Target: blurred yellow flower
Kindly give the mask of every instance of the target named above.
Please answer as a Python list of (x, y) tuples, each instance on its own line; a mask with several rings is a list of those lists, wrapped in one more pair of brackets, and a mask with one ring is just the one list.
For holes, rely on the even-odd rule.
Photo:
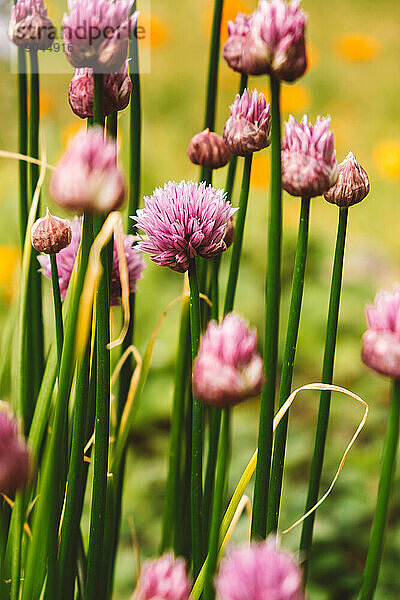
[(307, 42), (306, 46), (307, 60), (307, 68), (306, 72), (314, 68), (319, 62), (320, 54), (318, 49), (316, 45), (312, 42)]
[(292, 85), (283, 85), (281, 91), (281, 109), (283, 113), (289, 113), (304, 112), (310, 107), (311, 101), (311, 94), (308, 88), (304, 85), (300, 83)]
[(343, 34), (335, 41), (335, 48), (340, 57), (345, 61), (356, 62), (367, 61), (373, 59), (379, 54), (381, 47), (380, 42), (370, 34), (356, 33), (351, 34)]
[(164, 44), (168, 37), (169, 31), (164, 22), (159, 18), (154, 15), (149, 15), (148, 13), (140, 11), (140, 14), (138, 24), (138, 39), (141, 47), (148, 47), (155, 48)]
[(257, 153), (253, 154), (252, 168), (251, 173), (251, 186), (264, 189), (268, 188), (270, 180), (270, 158), (269, 154), (262, 152), (264, 153)]
[[(44, 117), (47, 116), (53, 112), (54, 106), (53, 98), (51, 94), (45, 91), (40, 91), (40, 115)], [(28, 114), (30, 110), (30, 99), (28, 95), (28, 104), (27, 102), (28, 110)]]
[(62, 130), (62, 138), (63, 148), (67, 145), (71, 138), (75, 137), (75, 136), (79, 131), (88, 129), (86, 122), (79, 119), (72, 121), (65, 126)]
[(390, 139), (383, 140), (378, 143), (374, 150), (373, 157), (376, 166), (382, 175), (390, 179), (396, 179), (400, 178), (400, 140)]
[(17, 289), (17, 271), (19, 267), (20, 257), (20, 250), (18, 246), (10, 245), (0, 245), (0, 283), (1, 293), (3, 301), (10, 303), (16, 295)]

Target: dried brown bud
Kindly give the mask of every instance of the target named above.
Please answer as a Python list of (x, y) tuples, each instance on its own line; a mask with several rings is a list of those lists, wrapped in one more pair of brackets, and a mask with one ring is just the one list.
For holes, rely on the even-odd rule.
[(338, 166), (339, 173), (336, 184), (327, 191), (324, 196), (327, 201), (340, 207), (348, 207), (360, 202), (366, 197), (369, 192), (370, 187), (368, 175), (358, 162), (351, 151)]
[(234, 219), (232, 215), (228, 221), (226, 225), (226, 229), (223, 238), (224, 243), (225, 241), (226, 247), (227, 248), (229, 248), (232, 244), (234, 240), (235, 234), (235, 230)]
[(31, 239), (32, 245), (38, 252), (42, 252), (48, 254), (55, 254), (70, 244), (72, 235), (69, 222), (63, 219), (52, 216), (47, 209), (46, 216), (37, 220), (32, 227), (31, 234)]
[(226, 165), (230, 158), (231, 154), (222, 137), (213, 132), (210, 132), (208, 128), (203, 131), (195, 135), (191, 140), (188, 146), (187, 153), (191, 161), (195, 164), (211, 170), (220, 168)]

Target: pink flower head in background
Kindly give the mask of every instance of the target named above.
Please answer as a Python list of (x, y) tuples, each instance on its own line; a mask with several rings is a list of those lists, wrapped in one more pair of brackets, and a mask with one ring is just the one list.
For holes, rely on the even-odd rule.
[(18, 46), (34, 51), (39, 50), (47, 50), (52, 44), (55, 38), (55, 28), (48, 16), (47, 10), (44, 5), (42, 0), (18, 0), (13, 6), (9, 26), (9, 37), (12, 42)]
[(236, 548), (229, 553), (226, 558), (222, 559), (219, 570), (215, 580), (217, 595), (220, 600), (304, 600), (305, 596), (302, 587), (302, 581), (301, 572), (298, 565), (292, 556), (286, 551), (277, 547), (276, 538), (271, 537), (260, 543), (254, 543)]
[[(59, 279), (61, 295), (63, 301), (66, 295), (69, 283), (81, 240), (82, 218), (75, 217), (70, 223), (72, 234), (71, 244), (59, 252), (56, 257)], [(136, 283), (141, 277), (142, 271), (144, 267), (144, 262), (141, 254), (133, 244), (135, 241), (135, 237), (131, 235), (124, 235), (124, 243), (125, 255), (127, 263), (129, 278), (129, 289), (131, 293), (136, 291)], [(115, 242), (114, 243), (114, 251), (110, 301), (112, 305), (119, 305), (121, 301), (121, 289), (119, 271), (118, 254)], [(51, 279), (51, 271), (50, 258), (47, 256), (38, 256), (42, 272), (47, 278)]]
[(381, 291), (376, 296), (374, 304), (366, 306), (366, 317), (368, 326), (368, 330), (364, 333), (362, 341), (362, 360), (367, 366), (381, 374), (396, 378), (400, 377), (400, 286), (396, 285), (392, 291)]
[(285, 123), (284, 138), (282, 142), (282, 187), (293, 196), (312, 197), (320, 195), (327, 191), (330, 187), (336, 183), (338, 176), (338, 168), (334, 143), (334, 134), (329, 130), (330, 122), (330, 117), (318, 117), (314, 126), (308, 121), (306, 114), (299, 124), (291, 114), (289, 120)]
[(248, 89), (245, 89), (242, 95), (237, 94), (234, 102), (230, 108), (230, 116), (225, 125), (223, 135), (225, 142), (232, 154), (240, 156), (247, 156), (266, 147), (270, 144), (270, 129), (271, 121), (270, 106), (266, 101), (264, 95), (254, 90), (250, 96)]
[(166, 554), (155, 560), (146, 562), (142, 567), (138, 584), (131, 600), (189, 600), (190, 588), (190, 581), (186, 573), (185, 563), (183, 559), (174, 559), (173, 554)]
[(256, 11), (252, 14), (250, 30), (243, 48), (242, 59), (242, 67), (245, 72), (252, 75), (269, 74), (281, 80), (291, 82), (300, 77), (305, 71), (307, 64), (305, 45), (305, 34), (306, 16), (299, 8), (299, 0), (293, 0), (288, 3), (282, 0), (261, 0)]
[(223, 47), (223, 57), (232, 69), (238, 72), (243, 72), (242, 58), (243, 50), (246, 40), (250, 30), (250, 19), (244, 14), (239, 12), (234, 21), (228, 21), (228, 38)]
[(156, 188), (151, 196), (145, 198), (145, 208), (137, 210), (137, 216), (133, 216), (138, 228), (147, 234), (147, 239), (143, 239), (139, 244), (140, 249), (151, 254), (151, 259), (159, 265), (168, 267), (182, 273), (188, 270), (190, 261), (197, 256), (210, 258), (219, 254), (226, 250), (226, 244), (224, 239), (229, 219), (236, 211), (225, 198), (225, 192), (221, 189), (217, 190), (203, 182), (199, 184), (189, 181), (181, 181), (180, 183), (172, 182), (165, 184), (163, 188)]
[(203, 131), (193, 136), (188, 146), (187, 151), (188, 156), (192, 163), (203, 166), (204, 168), (212, 170), (220, 168), (226, 165), (231, 157), (231, 153), (225, 143), (222, 137), (207, 128)]
[[(70, 83), (68, 97), (70, 106), (75, 114), (81, 118), (93, 117), (94, 105), (94, 83), (93, 70), (89, 68), (77, 68)], [(103, 81), (104, 89), (103, 88), (104, 117), (115, 111), (120, 111), (127, 107), (129, 103), (132, 87), (131, 79), (128, 74), (127, 62), (118, 73), (106, 74)]]
[(349, 152), (345, 159), (338, 165), (338, 179), (335, 185), (330, 188), (324, 195), (327, 201), (340, 207), (348, 207), (360, 202), (366, 197), (369, 192), (370, 187), (368, 175), (361, 165), (357, 161), (353, 153)]
[(115, 142), (105, 139), (103, 130), (99, 127), (93, 127), (86, 131), (79, 132), (70, 142), (64, 154), (57, 165), (50, 182), (50, 193), (57, 204), (66, 209), (79, 212), (106, 213), (119, 208), (125, 197), (125, 186), (122, 174), (117, 165), (117, 146)]
[(229, 313), (219, 325), (214, 321), (210, 322), (205, 333), (201, 338), (198, 356), (196, 357), (193, 368), (193, 383), (196, 396), (205, 403), (221, 407), (234, 405), (248, 398), (259, 394), (263, 383), (263, 362), (257, 351), (257, 335), (255, 330), (251, 330), (247, 321), (235, 313)]
[(0, 493), (12, 496), (17, 490), (25, 488), (28, 484), (31, 472), (31, 460), (29, 451), (26, 442), (19, 436), (16, 419), (4, 410), (0, 410)]
[(100, 73), (116, 73), (121, 69), (127, 57), (129, 39), (133, 34), (140, 13), (136, 12), (130, 16), (129, 15), (134, 0), (68, 0), (69, 14), (64, 14), (63, 21), (63, 34), (65, 45), (65, 54), (70, 63), (75, 67), (89, 67)]

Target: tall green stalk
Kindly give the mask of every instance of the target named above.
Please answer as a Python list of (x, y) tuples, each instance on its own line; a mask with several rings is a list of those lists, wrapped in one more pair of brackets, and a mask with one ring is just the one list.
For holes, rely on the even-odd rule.
[(189, 331), (189, 302), (186, 296), (182, 302), (177, 355), (175, 369), (174, 390), (170, 439), (166, 508), (164, 516), (161, 552), (169, 548), (175, 548), (176, 529), (181, 526), (180, 520), (181, 516), (178, 511), (180, 490), (180, 475), (182, 467), (181, 453), (184, 421), (185, 394), (190, 372), (190, 353), (188, 353)]
[(395, 379), (392, 385), (392, 400), (384, 446), (380, 479), (378, 490), (376, 509), (372, 528), (367, 557), (359, 600), (371, 600), (374, 596), (376, 588), (382, 556), (387, 519), (390, 496), (395, 469), (399, 438), (400, 408), (400, 379)]
[[(95, 436), (93, 466), (93, 485), (87, 570), (86, 593), (87, 600), (93, 600), (101, 595), (99, 574), (102, 568), (104, 534), (105, 528), (108, 462), (109, 437), (110, 399), (110, 352), (107, 346), (110, 341), (110, 282), (113, 254), (113, 238), (101, 252), (101, 260), (103, 272), (98, 288), (96, 302), (96, 343), (97, 363)], [(94, 121), (100, 125), (104, 123), (103, 96), (103, 74), (94, 73)], [(104, 222), (105, 217), (98, 217), (94, 224), (94, 236), (98, 234)]]
[(281, 246), (282, 224), (281, 179), (281, 135), (280, 112), (280, 82), (272, 77), (270, 78), (271, 91), (271, 199), (269, 220), (266, 293), (265, 313), (264, 348), (264, 363), (267, 376), (261, 398), (258, 444), (258, 457), (256, 470), (252, 520), (252, 538), (265, 538), (266, 532), (266, 520), (273, 434), (272, 427), (274, 413), (276, 381), (279, 326), (280, 295), (281, 285)]
[[(20, 154), (27, 155), (28, 149), (28, 117), (27, 94), (26, 52), (24, 48), (18, 47), (18, 136), (19, 140), (18, 145), (18, 150)], [(23, 250), (29, 211), (28, 206), (28, 192), (27, 169), (27, 163), (24, 161), (19, 161), (19, 213), (20, 235), (21, 248)]]
[[(196, 578), (201, 568), (204, 558), (203, 527), (203, 506), (202, 467), (203, 425), (203, 408), (200, 402), (193, 395), (192, 438), (192, 462), (191, 485), (191, 508), (192, 542), (193, 577)], [(198, 280), (195, 260), (191, 260), (188, 273), (189, 277), (190, 295), (190, 319), (192, 362), (196, 359), (198, 351), (200, 337), (201, 323)]]
[(63, 341), (63, 328), (62, 305), (58, 272), (57, 263), (55, 254), (50, 254), (51, 271), (54, 309), (55, 321), (56, 341), (58, 361), (58, 367), (60, 367)]
[[(301, 211), (299, 225), (296, 255), (293, 276), (291, 300), (289, 312), (288, 323), (282, 370), (279, 399), (279, 408), (283, 405), (290, 394), (291, 390), (293, 371), (298, 335), (303, 294), (308, 242), (310, 202), (310, 198), (303, 198), (301, 204)], [(267, 535), (272, 532), (276, 532), (278, 523), (286, 445), (288, 422), (289, 413), (286, 413), (279, 424), (275, 434), (273, 458), (272, 462), (268, 503), (267, 526)]]
[(235, 226), (235, 235), (233, 243), (230, 267), (226, 292), (224, 311), (224, 316), (233, 310), (235, 295), (237, 286), (242, 246), (247, 209), (249, 192), (252, 160), (252, 155), (245, 157), (239, 204), (239, 212), (238, 210)]
[(214, 495), (212, 509), (211, 526), (208, 547), (203, 597), (203, 600), (214, 600), (215, 594), (213, 580), (217, 565), (218, 552), (219, 546), (219, 536), (223, 505), (226, 477), (229, 449), (230, 413), (229, 407), (222, 410), (222, 428), (218, 451), (217, 466)]
[[(339, 216), (335, 251), (332, 274), (330, 296), (327, 321), (322, 376), (322, 383), (331, 384), (333, 380), (334, 364), (342, 283), (342, 278), (348, 215), (348, 207), (339, 208)], [(317, 502), (323, 463), (329, 419), (331, 396), (331, 391), (321, 391), (319, 409), (315, 440), (305, 512), (309, 511)], [(315, 511), (303, 523), (301, 536), (300, 547), (303, 560), (303, 578), (306, 583), (308, 571), (308, 561), (311, 553)]]

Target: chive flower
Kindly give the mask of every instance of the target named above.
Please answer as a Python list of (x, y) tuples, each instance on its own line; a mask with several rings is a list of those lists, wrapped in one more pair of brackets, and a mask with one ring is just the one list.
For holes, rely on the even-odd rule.
[(121, 69), (127, 57), (129, 39), (133, 34), (137, 21), (139, 13), (137, 12), (129, 16), (134, 0), (68, 0), (69, 14), (64, 13), (63, 22), (63, 34), (65, 45), (65, 54), (70, 63), (75, 67), (89, 67), (100, 73), (116, 73)]
[(336, 184), (329, 189), (323, 196), (327, 201), (340, 207), (349, 207), (362, 201), (368, 195), (370, 187), (368, 175), (361, 165), (357, 161), (353, 153), (349, 152), (345, 159), (338, 165), (338, 178)]
[(27, 485), (29, 481), (31, 473), (31, 459), (29, 450), (25, 440), (18, 434), (18, 430), (17, 423), (14, 417), (2, 409), (0, 412), (0, 492), (9, 496), (14, 495), (17, 490), (24, 489)]
[(234, 21), (228, 21), (228, 38), (223, 47), (223, 56), (230, 68), (241, 73), (245, 73), (242, 62), (243, 51), (245, 46), (246, 41), (250, 31), (251, 17), (250, 19), (243, 13), (239, 12)]
[(265, 95), (255, 90), (250, 94), (246, 88), (242, 95), (237, 94), (234, 102), (230, 107), (230, 116), (225, 125), (223, 135), (226, 145), (233, 154), (239, 156), (247, 156), (266, 147), (270, 144), (270, 132), (271, 120), (270, 105), (266, 103)]
[[(61, 298), (64, 300), (66, 295), (69, 283), (80, 244), (82, 227), (82, 218), (76, 217), (69, 223), (72, 235), (70, 245), (59, 252), (56, 257), (59, 278)], [(144, 265), (143, 257), (135, 245), (135, 237), (132, 235), (124, 235), (124, 244), (125, 256), (127, 263), (129, 278), (129, 289), (131, 294), (136, 291), (136, 283), (141, 278)], [(113, 268), (111, 282), (110, 301), (111, 305), (119, 305), (121, 302), (121, 290), (117, 247), (114, 241)], [(41, 266), (41, 271), (45, 277), (51, 279), (51, 266), (49, 256), (38, 256), (38, 260)]]
[(250, 29), (243, 47), (241, 64), (244, 72), (252, 75), (269, 74), (280, 80), (291, 82), (299, 78), (305, 72), (307, 64), (305, 41), (305, 27), (307, 18), (304, 12), (299, 9), (299, 0), (293, 0), (288, 3), (283, 0), (261, 0), (251, 17)]
[(117, 146), (115, 141), (105, 139), (103, 130), (99, 127), (93, 127), (86, 131), (79, 132), (70, 142), (64, 154), (57, 165), (50, 182), (50, 192), (55, 202), (63, 208), (78, 212), (103, 213), (118, 209), (122, 204), (125, 197), (125, 186), (122, 173), (117, 165)]
[(366, 318), (368, 326), (368, 330), (364, 333), (362, 340), (362, 361), (370, 368), (381, 374), (394, 378), (400, 377), (400, 286), (396, 285), (392, 291), (382, 291), (377, 294), (373, 305), (366, 306)]
[(282, 187), (291, 195), (309, 198), (323, 194), (336, 183), (338, 176), (338, 168), (334, 143), (334, 134), (329, 130), (330, 122), (330, 117), (318, 117), (314, 126), (308, 121), (306, 114), (299, 124), (291, 114), (285, 124), (284, 137), (282, 141)]
[(139, 230), (143, 231), (148, 236), (139, 242), (139, 247), (142, 251), (150, 253), (152, 260), (157, 264), (182, 273), (188, 270), (191, 259), (200, 256), (204, 258), (211, 258), (220, 254), (227, 248), (224, 238), (229, 220), (236, 211), (226, 199), (224, 190), (207, 186), (205, 182), (199, 184), (189, 181), (181, 181), (180, 183), (172, 182), (165, 184), (163, 188), (156, 188), (151, 196), (144, 198), (145, 204), (144, 208), (137, 211), (137, 215), (133, 217)]
[(220, 600), (306, 600), (302, 586), (301, 572), (297, 563), (287, 551), (279, 548), (274, 537), (270, 537), (265, 541), (235, 548), (221, 561), (219, 571), (215, 579), (217, 595)]
[(140, 577), (135, 591), (131, 600), (189, 600), (191, 586), (190, 581), (186, 573), (185, 563), (183, 559), (179, 558), (175, 559), (172, 554), (166, 554), (155, 560), (145, 562), (141, 570)]
[(207, 128), (203, 131), (193, 136), (188, 146), (187, 151), (188, 156), (192, 163), (203, 167), (210, 170), (218, 169), (226, 165), (230, 159), (231, 154), (222, 137)]
[[(72, 110), (76, 115), (83, 119), (93, 117), (94, 111), (94, 84), (93, 69), (87, 68), (77, 68), (69, 85), (68, 99)], [(115, 111), (120, 111), (127, 107), (129, 103), (132, 87), (132, 83), (128, 73), (127, 63), (126, 62), (118, 73), (112, 73), (104, 75), (103, 88), (103, 100), (104, 116), (108, 116)]]
[(53, 24), (48, 15), (47, 10), (44, 5), (43, 0), (17, 0), (12, 8), (11, 17), (9, 25), (9, 39), (16, 45), (32, 51), (46, 50), (52, 45), (55, 38), (55, 29)]
[(223, 407), (231, 406), (260, 393), (263, 382), (263, 361), (257, 351), (257, 335), (255, 330), (251, 330), (247, 321), (235, 313), (229, 313), (219, 325), (214, 321), (210, 322), (205, 333), (201, 338), (198, 356), (196, 357), (193, 368), (193, 384), (195, 393), (199, 400), (207, 404)]

